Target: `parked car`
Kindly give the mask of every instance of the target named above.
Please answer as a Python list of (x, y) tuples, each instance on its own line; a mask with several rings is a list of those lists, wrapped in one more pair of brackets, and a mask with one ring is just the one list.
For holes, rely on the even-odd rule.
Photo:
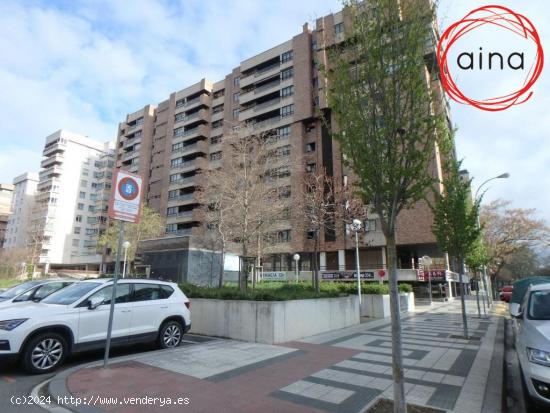
[(515, 331), (515, 345), (520, 365), (524, 387), (529, 397), (535, 404), (544, 406), (546, 409), (550, 409), (550, 283), (533, 285), (528, 288), (523, 301), (514, 317)]
[(45, 279), (43, 280), (30, 281), (18, 285), (0, 294), (0, 309), (12, 305), (31, 301), (37, 303), (51, 294), (76, 282), (76, 280), (70, 279)]
[[(107, 334), (107, 328), (113, 285), (113, 279), (96, 279), (76, 283), (48, 296), (39, 303), (27, 303), (5, 308), (0, 311), (0, 357), (14, 357), (19, 359), (26, 370), (34, 374), (51, 372), (60, 366), (69, 354), (88, 350), (104, 348)], [(183, 335), (191, 328), (190, 303), (188, 299), (175, 283), (144, 279), (123, 279), (118, 282), (116, 290), (115, 309), (112, 332), (112, 346), (125, 345), (141, 342), (157, 341), (162, 348), (171, 348), (179, 345)]]
[(508, 285), (503, 287), (502, 288), (499, 295), (500, 300), (509, 303), (513, 292), (513, 287), (512, 285)]
[(518, 312), (520, 306), (524, 299), (526, 293), (528, 289), (531, 285), (550, 283), (550, 277), (538, 276), (534, 277), (523, 278), (513, 283), (513, 291), (509, 303), (509, 311), (511, 316), (515, 316)]

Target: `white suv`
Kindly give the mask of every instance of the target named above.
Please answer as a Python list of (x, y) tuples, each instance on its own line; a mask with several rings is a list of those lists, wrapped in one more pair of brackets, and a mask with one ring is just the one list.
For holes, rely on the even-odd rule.
[[(39, 303), (20, 304), (0, 309), (0, 357), (19, 357), (25, 369), (32, 373), (46, 373), (54, 370), (61, 365), (68, 354), (105, 347), (113, 279), (98, 279), (79, 282), (65, 288), (47, 297)], [(191, 327), (189, 300), (175, 283), (145, 279), (120, 279), (117, 284), (112, 334), (112, 346), (123, 345), (157, 340), (161, 348), (171, 348), (179, 345), (183, 336)]]

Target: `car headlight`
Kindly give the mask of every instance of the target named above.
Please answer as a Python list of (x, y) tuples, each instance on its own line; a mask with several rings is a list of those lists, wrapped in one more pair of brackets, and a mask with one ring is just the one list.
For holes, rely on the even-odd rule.
[(527, 353), (529, 361), (530, 361), (534, 363), (550, 367), (550, 352), (548, 352), (540, 350), (527, 347)]
[(0, 329), (10, 331), (14, 329), (20, 325), (24, 322), (28, 320), (27, 318), (22, 318), (24, 319), (18, 319), (6, 320), (0, 321)]

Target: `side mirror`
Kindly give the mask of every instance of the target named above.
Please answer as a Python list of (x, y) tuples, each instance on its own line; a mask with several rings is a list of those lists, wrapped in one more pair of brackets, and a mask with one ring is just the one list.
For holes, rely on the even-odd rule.
[(88, 309), (90, 310), (94, 310), (104, 302), (104, 299), (100, 297), (93, 297), (89, 300), (88, 301)]
[(523, 314), (520, 310), (520, 305), (517, 303), (510, 303), (509, 308), (509, 310), (511, 317), (516, 318), (521, 318)]

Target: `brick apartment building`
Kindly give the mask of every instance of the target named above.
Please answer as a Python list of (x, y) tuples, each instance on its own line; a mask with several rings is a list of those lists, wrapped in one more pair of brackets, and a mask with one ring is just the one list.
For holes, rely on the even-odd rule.
[[(221, 80), (213, 82), (204, 79), (170, 95), (167, 99), (155, 105), (149, 105), (129, 115), (119, 125), (117, 144), (117, 167), (144, 175), (146, 183), (146, 202), (166, 218), (166, 236), (200, 236), (202, 230), (198, 211), (199, 205), (195, 191), (199, 183), (198, 170), (221, 166), (224, 139), (235, 133), (259, 133), (270, 132), (277, 137), (273, 146), (299, 162), (279, 178), (278, 185), (289, 187), (294, 199), (302, 192), (304, 173), (322, 167), (340, 181), (353, 175), (344, 165), (338, 143), (332, 140), (326, 124), (319, 119), (320, 110), (330, 119), (330, 110), (322, 92), (323, 80), (315, 62), (326, 63), (328, 48), (344, 40), (346, 19), (343, 11), (317, 19), (314, 30), (305, 23), (302, 32), (283, 43), (243, 61)], [(438, 250), (431, 229), (432, 215), (426, 204), (420, 203), (413, 209), (402, 213), (397, 229), (399, 264), (401, 268), (412, 268), (422, 255), (434, 256), (434, 268), (447, 269), (446, 259)], [(263, 271), (281, 271), (293, 269), (292, 254), (301, 254), (300, 269), (310, 271), (312, 246), (305, 231), (295, 229), (300, 216), (299, 208), (291, 208), (291, 217), (280, 226), (278, 252), (263, 259)], [(332, 236), (321, 234), (320, 267), (327, 270), (352, 270), (355, 266), (354, 239), (342, 229)], [(368, 232), (361, 237), (361, 268), (380, 269), (385, 267), (385, 239), (374, 215), (367, 223)], [(436, 162), (431, 166), (434, 176), (441, 176), (441, 161), (437, 153)], [(434, 73), (430, 85), (442, 94), (438, 77)], [(427, 52), (427, 62), (435, 56)]]

